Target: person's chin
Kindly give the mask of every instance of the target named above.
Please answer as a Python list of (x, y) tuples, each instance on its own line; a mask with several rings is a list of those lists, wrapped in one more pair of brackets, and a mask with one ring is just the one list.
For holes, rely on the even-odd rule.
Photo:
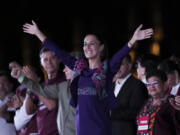
[(48, 73), (54, 73), (56, 71), (52, 69), (50, 69), (49, 68)]

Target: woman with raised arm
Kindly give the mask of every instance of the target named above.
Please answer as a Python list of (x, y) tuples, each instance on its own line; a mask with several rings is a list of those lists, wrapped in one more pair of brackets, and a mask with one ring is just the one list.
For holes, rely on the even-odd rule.
[(72, 106), (76, 108), (76, 129), (77, 135), (111, 135), (110, 109), (117, 106), (116, 100), (113, 93), (112, 80), (113, 75), (118, 71), (119, 67), (124, 56), (125, 56), (129, 53), (135, 42), (139, 40), (143, 40), (151, 37), (153, 33), (152, 29), (141, 30), (142, 26), (141, 24), (136, 30), (130, 41), (120, 50), (115, 54), (111, 60), (102, 60), (102, 54), (105, 48), (103, 41), (100, 40), (100, 38), (93, 34), (89, 34), (85, 36), (84, 41), (83, 50), (85, 55), (84, 59), (77, 60), (69, 54), (63, 50), (57, 45), (53, 42), (48, 39), (39, 29), (36, 23), (32, 20), (32, 24), (26, 23), (23, 27), (24, 32), (37, 36), (43, 44), (43, 46), (53, 51), (60, 61), (61, 61), (71, 69), (73, 70), (73, 76), (71, 80), (71, 84), (70, 88), (72, 97), (70, 103)]

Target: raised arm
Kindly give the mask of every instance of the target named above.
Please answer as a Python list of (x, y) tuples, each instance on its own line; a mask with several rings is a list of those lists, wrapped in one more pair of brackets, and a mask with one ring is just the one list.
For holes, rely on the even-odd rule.
[(136, 41), (147, 39), (152, 37), (151, 36), (153, 35), (153, 30), (152, 28), (141, 30), (141, 29), (143, 25), (141, 24), (135, 31), (132, 37), (127, 44), (114, 55), (110, 61), (110, 69), (112, 73), (116, 73), (118, 70), (122, 60), (131, 50), (131, 49), (134, 45)]
[(32, 80), (35, 77), (31, 77), (32, 79), (28, 79), (28, 78), (24, 76), (28, 73), (26, 72), (25, 71), (22, 75), (22, 71), (19, 71), (21, 70), (17, 68), (13, 68), (11, 71), (11, 76), (16, 79), (19, 79), (17, 80), (21, 83), (27, 88), (33, 92), (39, 95), (44, 96), (50, 98), (56, 99), (58, 98), (58, 94), (60, 91), (59, 86), (57, 85), (50, 85), (46, 86), (40, 85), (40, 84), (36, 82), (36, 79)]
[[(17, 110), (16, 111), (14, 118), (14, 124), (17, 131), (18, 131), (25, 127), (26, 125), (32, 118), (35, 114), (36, 112), (36, 110), (33, 111), (31, 110), (32, 113), (30, 115), (27, 110), (28, 109), (28, 110), (33, 108), (32, 107), (31, 104), (29, 107), (28, 98), (26, 94), (26, 97), (24, 101), (23, 100), (23, 105)], [(28, 106), (28, 108), (26, 107)]]
[(60, 90), (58, 85), (57, 84), (44, 86), (39, 84), (39, 83), (36, 82), (32, 80), (25, 77), (24, 78), (22, 81), (19, 82), (22, 84), (26, 87), (31, 91), (37, 94), (45, 97), (54, 99), (58, 99), (58, 95), (61, 90)]
[(23, 25), (23, 31), (26, 33), (34, 35), (43, 43), (43, 46), (49, 49), (54, 52), (54, 53), (58, 58), (58, 59), (66, 65), (71, 69), (75, 68), (74, 67), (74, 63), (75, 65), (76, 58), (73, 57), (68, 53), (62, 49), (56, 44), (48, 39), (44, 33), (39, 29), (37, 24), (32, 20), (32, 24), (27, 23)]

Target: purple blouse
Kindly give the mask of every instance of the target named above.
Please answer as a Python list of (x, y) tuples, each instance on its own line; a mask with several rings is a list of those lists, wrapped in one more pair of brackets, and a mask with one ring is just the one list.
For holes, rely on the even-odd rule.
[[(82, 71), (80, 75), (73, 80), (71, 84), (71, 91), (72, 97), (76, 97), (75, 98), (71, 98), (71, 105), (75, 107), (76, 107), (76, 134), (79, 135), (111, 135), (111, 128), (110, 113), (110, 109), (114, 107), (116, 102), (116, 100), (113, 93), (112, 80), (113, 75), (117, 72), (120, 66), (122, 59), (129, 53), (130, 49), (126, 44), (122, 49), (115, 54), (113, 58), (109, 61), (108, 66), (108, 72), (106, 75), (106, 84), (104, 87), (106, 90), (108, 96), (107, 96), (101, 100), (100, 101), (96, 91), (95, 85), (91, 78), (97, 69), (90, 69), (88, 68)], [(53, 51), (60, 61), (61, 61), (71, 69), (73, 70), (73, 69), (75, 65), (76, 59), (63, 50), (60, 49), (56, 44), (51, 41), (47, 39), (46, 39), (43, 45), (47, 48)]]

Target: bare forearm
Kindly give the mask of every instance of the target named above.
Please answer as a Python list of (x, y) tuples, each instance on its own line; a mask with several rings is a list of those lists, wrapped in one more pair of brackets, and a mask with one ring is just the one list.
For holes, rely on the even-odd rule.
[(44, 33), (43, 34), (40, 30), (35, 33), (35, 34), (39, 39), (41, 42), (45, 42), (43, 41), (47, 38), (46, 37)]

